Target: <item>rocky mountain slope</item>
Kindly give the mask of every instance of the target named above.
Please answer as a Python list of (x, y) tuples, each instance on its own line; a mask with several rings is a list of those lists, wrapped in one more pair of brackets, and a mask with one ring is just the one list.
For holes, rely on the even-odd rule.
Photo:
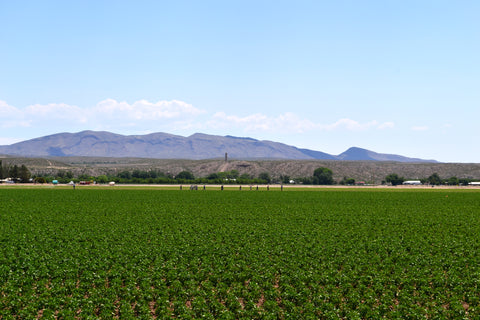
[(5, 146), (0, 146), (0, 154), (31, 157), (55, 157), (78, 156), (101, 157), (129, 157), (163, 159), (189, 159), (193, 160), (223, 158), (227, 152), (229, 159), (279, 159), (302, 160), (356, 160), (415, 162), (436, 162), (432, 160), (426, 160), (390, 154), (383, 154), (355, 147), (347, 150), (339, 155), (332, 155), (319, 151), (303, 149), (277, 142), (229, 136), (220, 136), (197, 133), (187, 137), (165, 133), (155, 133), (144, 135), (123, 135), (101, 131), (84, 131), (76, 133), (61, 133), (37, 138)]

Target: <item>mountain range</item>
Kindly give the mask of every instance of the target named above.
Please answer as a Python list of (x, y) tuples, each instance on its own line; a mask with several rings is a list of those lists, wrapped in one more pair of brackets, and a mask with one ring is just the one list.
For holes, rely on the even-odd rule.
[(102, 131), (83, 131), (76, 133), (61, 133), (45, 136), (0, 147), (0, 154), (30, 157), (53, 157), (76, 156), (107, 157), (132, 157), (166, 159), (191, 159), (195, 160), (204, 159), (223, 158), (226, 152), (231, 159), (261, 159), (322, 160), (355, 160), (413, 162), (437, 162), (434, 160), (427, 160), (416, 158), (411, 158), (399, 155), (378, 153), (357, 147), (353, 147), (338, 155), (333, 155), (319, 151), (303, 149), (277, 142), (240, 137), (211, 135), (200, 133), (196, 133), (188, 137), (164, 133), (155, 133), (143, 135), (123, 135)]

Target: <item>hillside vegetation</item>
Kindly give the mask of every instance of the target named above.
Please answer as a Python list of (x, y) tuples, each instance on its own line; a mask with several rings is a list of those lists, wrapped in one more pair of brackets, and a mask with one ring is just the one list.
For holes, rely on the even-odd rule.
[(29, 168), (33, 175), (40, 174), (55, 174), (60, 170), (73, 172), (75, 176), (83, 174), (95, 176), (106, 174), (114, 174), (127, 170), (155, 170), (174, 175), (186, 170), (191, 172), (197, 177), (204, 177), (212, 173), (236, 170), (241, 174), (245, 173), (256, 177), (263, 172), (268, 172), (273, 179), (282, 176), (288, 176), (292, 178), (312, 176), (314, 170), (319, 167), (326, 167), (332, 170), (334, 180), (339, 181), (345, 177), (352, 178), (356, 180), (380, 184), (390, 173), (395, 173), (407, 179), (416, 179), (425, 178), (436, 172), (442, 178), (456, 177), (461, 178), (480, 179), (480, 164), (476, 163), (417, 163), (395, 162), (361, 161), (311, 160), (258, 160), (254, 161), (232, 160), (226, 162), (222, 159), (206, 160), (193, 160), (130, 158), (81, 157), (35, 158), (28, 158), (6, 157), (2, 159), (4, 164), (19, 165), (24, 164)]

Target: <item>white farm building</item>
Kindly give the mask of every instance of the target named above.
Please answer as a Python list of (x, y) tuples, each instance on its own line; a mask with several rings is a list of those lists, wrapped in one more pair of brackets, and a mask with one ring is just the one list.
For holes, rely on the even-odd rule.
[(408, 181), (404, 181), (403, 184), (404, 185), (420, 185), (422, 184), (420, 180), (406, 180)]

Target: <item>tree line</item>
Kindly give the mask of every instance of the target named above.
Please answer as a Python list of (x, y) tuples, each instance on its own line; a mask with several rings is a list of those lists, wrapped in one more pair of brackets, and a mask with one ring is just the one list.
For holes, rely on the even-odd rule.
[(102, 184), (110, 182), (129, 184), (262, 184), (273, 183), (270, 175), (266, 172), (260, 173), (257, 177), (247, 174), (239, 174), (238, 170), (233, 170), (225, 172), (212, 173), (204, 177), (197, 177), (190, 171), (186, 170), (182, 171), (175, 175), (157, 170), (145, 170), (124, 170), (114, 174), (105, 174), (97, 176), (93, 176), (86, 174), (81, 174), (76, 176), (70, 171), (59, 171), (55, 174), (40, 174), (34, 177), (34, 182), (43, 183), (50, 183), (56, 179), (59, 183), (68, 183), (72, 181), (76, 183), (85, 182), (94, 182)]
[(301, 177), (297, 178), (293, 181), (288, 175), (282, 175), (276, 178), (272, 178), (268, 172), (262, 172), (256, 176), (246, 173), (241, 174), (236, 170), (221, 172), (211, 173), (203, 177), (196, 177), (192, 172), (185, 170), (175, 175), (157, 170), (124, 170), (114, 174), (106, 174), (95, 176), (84, 174), (76, 175), (71, 171), (60, 170), (53, 174), (40, 173), (32, 175), (29, 169), (24, 165), (3, 165), (0, 159), (0, 179), (9, 179), (14, 182), (29, 183), (51, 183), (56, 180), (59, 183), (68, 183), (72, 181), (76, 183), (85, 182), (101, 184), (111, 182), (131, 184), (189, 184), (193, 183), (198, 184), (268, 184), (273, 183), (286, 184), (290, 183), (307, 184), (335, 184), (333, 177), (333, 172), (327, 168), (320, 168), (316, 169), (311, 177)]
[(3, 164), (1, 159), (0, 162), (0, 179), (5, 179), (10, 177), (11, 181), (16, 182), (26, 183), (30, 182), (31, 174), (30, 170), (24, 165), (19, 166), (15, 164), (16, 165), (11, 165)]
[(288, 175), (282, 175), (276, 178), (272, 178), (268, 172), (262, 172), (256, 176), (246, 173), (241, 174), (236, 170), (221, 172), (211, 173), (203, 177), (197, 177), (191, 172), (187, 170), (182, 171), (175, 175), (157, 170), (124, 170), (114, 174), (104, 174), (96, 176), (85, 174), (76, 175), (71, 171), (60, 170), (55, 174), (38, 174), (32, 175), (25, 165), (17, 166), (2, 166), (0, 161), (0, 179), (9, 178), (16, 182), (51, 183), (56, 180), (59, 183), (68, 183), (71, 181), (78, 183), (84, 182), (93, 183), (93, 182), (102, 184), (110, 182), (130, 184), (268, 184), (272, 183), (287, 184), (291, 183), (306, 184), (323, 184), (327, 185), (334, 184), (333, 173), (330, 169), (321, 167), (316, 169), (311, 177), (303, 177), (297, 178), (293, 181)]
[[(434, 185), (467, 185), (471, 182), (476, 181), (476, 179), (464, 178), (458, 178), (454, 176), (447, 178), (441, 178), (438, 173), (434, 173), (426, 178), (417, 179), (423, 184)], [(395, 173), (387, 175), (384, 182), (389, 183), (395, 186), (403, 184), (404, 182), (408, 180), (402, 177)]]
[[(331, 169), (324, 167), (320, 167), (314, 170), (312, 176), (306, 177), (298, 177), (292, 178), (287, 175), (281, 175), (278, 177), (271, 177), (268, 172), (263, 172), (256, 176), (246, 173), (241, 174), (236, 170), (221, 172), (211, 173), (203, 177), (197, 177), (191, 172), (187, 170), (182, 171), (175, 175), (157, 170), (124, 170), (114, 174), (105, 174), (97, 176), (93, 176), (86, 174), (75, 175), (72, 171), (59, 170), (56, 174), (40, 174), (32, 175), (30, 171), (24, 164), (20, 165), (3, 165), (0, 159), (0, 179), (4, 179), (9, 178), (11, 181), (25, 183), (31, 182), (38, 183), (50, 183), (55, 180), (61, 183), (68, 183), (71, 181), (78, 183), (83, 181), (87, 182), (104, 184), (110, 182), (130, 184), (268, 184), (272, 183), (277, 184), (288, 184), (292, 183), (310, 185), (356, 185), (356, 179), (345, 177), (339, 181), (333, 180), (333, 173)], [(436, 173), (434, 173), (426, 178), (419, 179), (422, 184), (437, 185), (467, 185), (476, 179), (451, 177), (447, 178), (442, 178)], [(406, 179), (395, 173), (391, 173), (385, 177), (381, 184), (401, 185)]]

